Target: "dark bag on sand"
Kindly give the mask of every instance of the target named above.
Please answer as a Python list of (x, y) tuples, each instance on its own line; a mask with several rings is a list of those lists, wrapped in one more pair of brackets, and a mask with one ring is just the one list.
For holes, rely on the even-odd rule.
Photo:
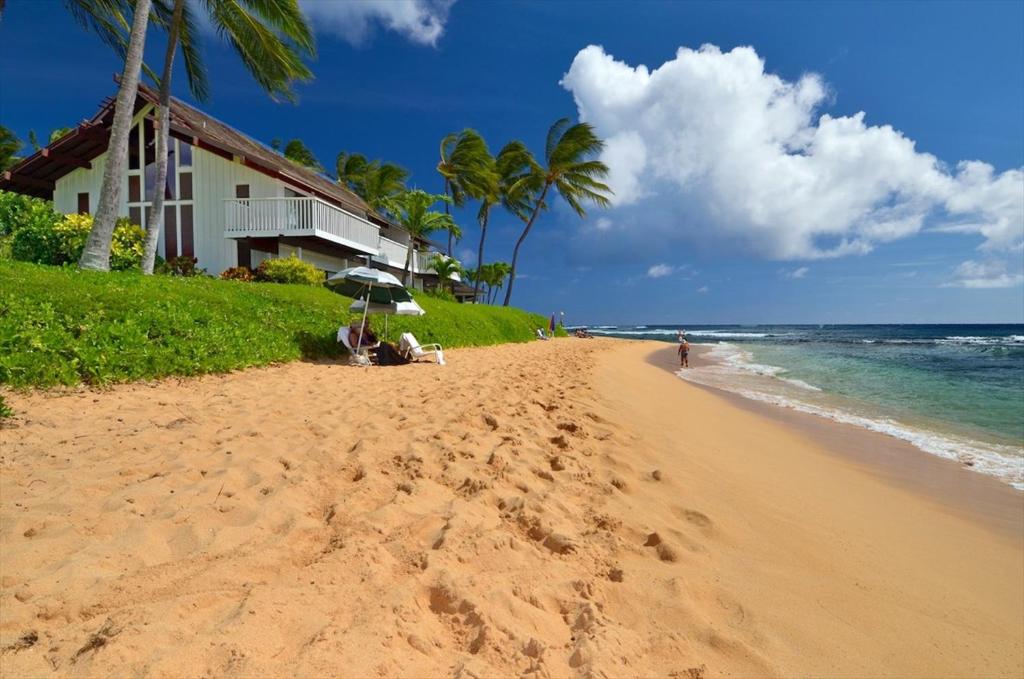
[(382, 342), (376, 351), (379, 366), (384, 366), (405, 365), (410, 361), (402, 356), (395, 346), (386, 342)]

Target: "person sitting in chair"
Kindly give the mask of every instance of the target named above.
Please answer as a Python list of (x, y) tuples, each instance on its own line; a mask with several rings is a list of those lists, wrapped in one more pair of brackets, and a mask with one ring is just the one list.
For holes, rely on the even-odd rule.
[[(369, 326), (359, 319), (351, 321), (348, 338), (350, 346), (354, 348), (358, 346), (363, 347), (372, 347), (380, 342), (375, 334), (370, 330)], [(361, 340), (360, 333), (362, 331)]]

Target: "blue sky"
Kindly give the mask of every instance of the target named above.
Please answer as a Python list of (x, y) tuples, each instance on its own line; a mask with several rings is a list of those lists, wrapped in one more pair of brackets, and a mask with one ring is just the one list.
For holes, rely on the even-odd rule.
[[(419, 187), (440, 192), (435, 166), (440, 137), (469, 125), (479, 130), (494, 148), (520, 137), (538, 152), (549, 125), (561, 116), (584, 117), (615, 144), (610, 157), (618, 202), (610, 212), (592, 210), (584, 222), (559, 205), (543, 216), (524, 247), (514, 302), (542, 313), (565, 310), (568, 323), (1023, 322), (1024, 312), (1020, 209), (1024, 186), (1024, 3), (800, 3), (432, 2), (412, 0), (344, 5), (328, 0), (304, 0), (317, 28), (316, 81), (299, 87), (299, 105), (275, 104), (261, 92), (228, 49), (207, 35), (205, 52), (212, 73), (213, 97), (202, 109), (260, 139), (301, 137), (328, 167), (339, 150), (356, 151), (404, 164)], [(0, 122), (24, 137), (87, 118), (112, 88), (118, 61), (97, 39), (77, 26), (57, 0), (11, 0), (0, 25)], [(494, 215), (486, 257), (508, 260), (521, 225), (507, 214)], [(474, 210), (459, 216), (467, 235), (460, 248), (475, 253)], [(153, 34), (146, 53), (157, 64), (161, 41)], [(179, 78), (177, 95), (189, 98)]]

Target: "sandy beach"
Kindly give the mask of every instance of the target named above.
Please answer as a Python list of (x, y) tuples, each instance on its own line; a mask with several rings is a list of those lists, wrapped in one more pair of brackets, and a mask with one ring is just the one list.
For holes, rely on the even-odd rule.
[[(1024, 496), (969, 471), (921, 459), (887, 466), (879, 459), (918, 452), (826, 422), (812, 425), (742, 404), (672, 375), (664, 344), (615, 340), (562, 340), (448, 352), (449, 365), (362, 369), (331, 363), (301, 362), (226, 375), (60, 393), (9, 393), (17, 418), (0, 432), (0, 673), (5, 677), (193, 676), (502, 677), (1020, 677), (1024, 671)], [(980, 478), (958, 497), (944, 497), (955, 474)]]

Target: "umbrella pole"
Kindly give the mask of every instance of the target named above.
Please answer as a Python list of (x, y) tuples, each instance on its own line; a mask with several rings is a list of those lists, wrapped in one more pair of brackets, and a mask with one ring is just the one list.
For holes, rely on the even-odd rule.
[(384, 314), (385, 318), (385, 327), (384, 338), (386, 342), (388, 338), (388, 318), (389, 314), (386, 313)]
[(372, 283), (368, 285), (366, 296), (364, 300), (364, 312), (361, 326), (360, 327), (360, 332), (356, 350), (358, 355), (358, 353), (361, 347), (361, 342), (365, 326), (369, 303), (370, 303), (370, 295), (372, 291)]

